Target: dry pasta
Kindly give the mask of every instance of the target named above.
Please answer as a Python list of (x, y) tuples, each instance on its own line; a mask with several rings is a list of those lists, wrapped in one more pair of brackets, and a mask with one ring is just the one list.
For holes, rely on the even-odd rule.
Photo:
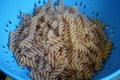
[(76, 6), (74, 7), (68, 7), (63, 5), (61, 0), (58, 1), (58, 5), (54, 7), (52, 7), (53, 1), (49, 0), (49, 2), (43, 6), (39, 7), (35, 7), (33, 15), (26, 15), (22, 13), (21, 16), (22, 21), (21, 21), (16, 30), (16, 31), (10, 33), (9, 47), (11, 51), (13, 51), (17, 61), (21, 65), (29, 68), (31, 72), (29, 73), (30, 77), (34, 80), (87, 80), (91, 79), (94, 75), (94, 72), (100, 70), (103, 64), (102, 63), (108, 57), (112, 47), (112, 41), (108, 40), (104, 30), (105, 24), (96, 19), (89, 19), (84, 15), (80, 13), (79, 12)]

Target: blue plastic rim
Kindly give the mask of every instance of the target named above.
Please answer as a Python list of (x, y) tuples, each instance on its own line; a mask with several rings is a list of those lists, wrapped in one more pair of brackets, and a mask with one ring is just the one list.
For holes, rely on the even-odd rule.
[[(120, 61), (119, 63), (120, 53), (119, 51), (120, 47), (120, 19), (120, 8), (119, 10), (120, 4), (120, 0), (81, 0), (63, 0), (63, 4), (67, 6), (71, 6), (71, 7), (75, 5), (78, 6), (79, 11), (85, 14), (90, 18), (94, 17), (102, 21), (107, 25), (106, 28), (106, 32), (109, 38), (110, 39), (112, 40), (114, 44), (112, 50), (112, 51), (108, 59), (104, 62), (103, 67), (100, 71), (96, 73), (95, 77), (93, 77), (93, 80), (116, 80), (120, 79)], [(29, 70), (26, 68), (19, 66), (16, 61), (12, 52), (10, 50), (9, 52), (8, 44), (9, 32), (14, 31), (16, 27), (20, 21), (19, 17), (19, 13), (20, 11), (24, 13), (33, 13), (33, 9), (35, 4), (38, 6), (42, 6), (45, 3), (49, 1), (47, 0), (8, 0), (1, 0), (0, 3), (0, 70), (2, 71), (9, 76), (16, 80), (31, 80), (31, 78), (27, 75), (29, 74)], [(57, 2), (57, 0), (54, 0), (54, 2)]]

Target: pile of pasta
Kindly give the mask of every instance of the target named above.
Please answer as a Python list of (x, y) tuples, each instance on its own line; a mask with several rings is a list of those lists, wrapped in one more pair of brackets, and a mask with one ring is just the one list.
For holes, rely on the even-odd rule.
[(53, 7), (53, 1), (49, 0), (49, 2), (43, 6), (39, 7), (35, 7), (33, 16), (32, 14), (28, 15), (22, 13), (21, 16), (22, 20), (20, 23), (18, 27), (15, 31), (10, 33), (10, 40), (9, 44), (10, 48), (13, 52), (16, 58), (16, 59), (20, 65), (27, 67), (30, 69), (30, 77), (34, 80), (87, 80), (92, 78), (94, 74), (94, 72), (100, 70), (102, 66), (102, 62), (107, 59), (111, 50), (112, 45), (112, 41), (108, 40), (104, 30), (105, 26), (103, 23), (96, 19), (88, 19), (85, 15), (80, 13), (77, 8), (76, 6), (72, 7), (68, 7), (62, 4), (62, 0), (59, 0), (57, 5)]

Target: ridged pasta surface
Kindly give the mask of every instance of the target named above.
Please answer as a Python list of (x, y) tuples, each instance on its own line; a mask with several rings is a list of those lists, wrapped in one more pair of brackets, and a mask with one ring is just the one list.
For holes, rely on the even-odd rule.
[(76, 6), (74, 7), (68, 7), (62, 4), (62, 0), (58, 0), (58, 5), (54, 7), (52, 6), (53, 2), (52, 0), (49, 0), (49, 2), (43, 6), (39, 7), (35, 7), (33, 15), (26, 15), (22, 13), (21, 16), (22, 21), (21, 22), (18, 27), (15, 31), (10, 33), (10, 38), (9, 42), (10, 50), (12, 50), (19, 64), (23, 66), (28, 67), (31, 71), (29, 75), (34, 80), (87, 80), (91, 79), (94, 75), (95, 70), (100, 70), (103, 64), (101, 63), (108, 57), (112, 47), (112, 41), (108, 40), (104, 30), (105, 25), (103, 23), (96, 19), (89, 19), (84, 15), (79, 12)]

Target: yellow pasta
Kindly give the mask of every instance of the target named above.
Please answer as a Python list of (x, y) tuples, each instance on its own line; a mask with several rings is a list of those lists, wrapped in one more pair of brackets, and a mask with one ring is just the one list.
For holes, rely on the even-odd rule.
[(18, 63), (23, 66), (28, 67), (30, 70), (30, 77), (34, 80), (87, 80), (91, 79), (94, 75), (94, 72), (100, 70), (103, 65), (103, 61), (106, 60), (109, 55), (111, 51), (112, 45), (112, 41), (109, 40), (104, 30), (105, 24), (100, 21), (96, 19), (88, 19), (86, 15), (81, 14), (78, 10), (77, 6), (73, 7), (68, 7), (62, 4), (62, 0), (58, 0), (58, 5), (52, 7), (54, 1), (50, 0), (49, 1), (49, 2), (43, 6), (39, 7), (35, 7), (33, 15), (26, 15), (22, 13), (21, 16), (22, 21), (21, 22), (16, 30), (16, 31), (10, 33), (9, 46), (10, 50), (13, 51), (14, 54)]

